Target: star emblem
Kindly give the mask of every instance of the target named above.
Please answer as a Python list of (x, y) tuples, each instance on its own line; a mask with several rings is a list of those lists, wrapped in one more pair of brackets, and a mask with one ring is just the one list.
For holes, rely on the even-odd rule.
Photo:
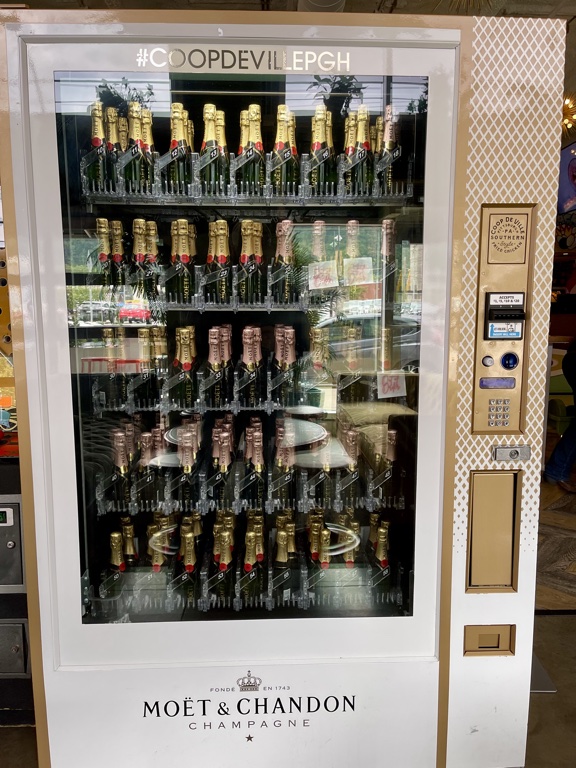
[(246, 741), (252, 742), (253, 741), (253, 737), (252, 735), (248, 735), (247, 737), (246, 735)]

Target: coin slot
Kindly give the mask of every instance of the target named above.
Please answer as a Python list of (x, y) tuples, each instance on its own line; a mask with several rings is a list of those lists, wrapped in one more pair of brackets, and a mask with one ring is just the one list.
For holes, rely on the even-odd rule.
[(495, 649), (499, 648), (500, 640), (500, 635), (495, 633), (496, 634), (480, 634), (478, 637), (478, 647), (480, 650), (485, 649)]

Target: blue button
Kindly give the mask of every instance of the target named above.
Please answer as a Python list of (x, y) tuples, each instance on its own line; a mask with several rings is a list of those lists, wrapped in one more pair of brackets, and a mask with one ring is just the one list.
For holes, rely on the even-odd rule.
[(514, 353), (507, 353), (502, 356), (501, 361), (501, 366), (507, 370), (512, 370), (516, 368), (519, 364), (519, 360), (518, 356)]

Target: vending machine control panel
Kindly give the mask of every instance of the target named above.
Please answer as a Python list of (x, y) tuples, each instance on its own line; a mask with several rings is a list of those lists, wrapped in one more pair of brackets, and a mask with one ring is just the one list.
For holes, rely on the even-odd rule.
[(475, 361), (473, 433), (522, 433), (523, 417), (523, 395), (526, 367), (528, 296), (531, 272), (531, 247), (534, 212), (534, 206), (487, 206), (482, 207), (480, 264), (478, 287), (478, 308)]

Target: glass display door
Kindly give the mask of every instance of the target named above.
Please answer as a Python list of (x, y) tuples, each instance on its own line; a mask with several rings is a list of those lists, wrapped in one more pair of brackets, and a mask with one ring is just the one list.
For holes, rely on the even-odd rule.
[(209, 612), (220, 618), (411, 614), (412, 604), (422, 288), (424, 176), (428, 82), (426, 77), (343, 77), (271, 76), (267, 78), (168, 76), (155, 86), (122, 73), (97, 79), (71, 72), (55, 74), (56, 92), (69, 323), (76, 432), (82, 568), (90, 582), (90, 602), (84, 621), (196, 620)]
[(309, 67), (297, 67), (299, 52), (287, 48), (282, 64), (264, 72), (227, 70), (225, 59), (201, 67), (194, 47), (180, 67), (177, 49), (108, 44), (79, 51), (71, 44), (35, 49), (33, 67), (48, 66), (54, 77), (34, 83), (32, 97), (42, 116), (32, 127), (47, 136), (37, 191), (45, 202), (38, 212), (39, 230), (50, 232), (44, 263), (49, 274), (42, 289), (47, 349), (58, 357), (57, 374), (47, 382), (60, 393), (52, 402), (56, 453), (67, 459), (53, 493), (63, 494), (53, 526), (65, 525), (69, 557), (57, 563), (59, 588), (71, 598), (80, 584), (81, 606), (61, 597), (69, 648), (84, 626), (193, 621), (205, 635), (214, 620), (265, 622), (278, 650), (284, 641), (276, 620), (339, 619), (345, 636), (358, 636), (353, 619), (379, 619), (362, 638), (366, 654), (386, 637), (395, 653), (433, 653), (439, 524), (446, 298), (447, 294), (453, 50), (430, 51), (417, 63), (404, 48), (347, 48), (347, 55), (332, 51), (332, 73), (326, 74), (309, 52)]

